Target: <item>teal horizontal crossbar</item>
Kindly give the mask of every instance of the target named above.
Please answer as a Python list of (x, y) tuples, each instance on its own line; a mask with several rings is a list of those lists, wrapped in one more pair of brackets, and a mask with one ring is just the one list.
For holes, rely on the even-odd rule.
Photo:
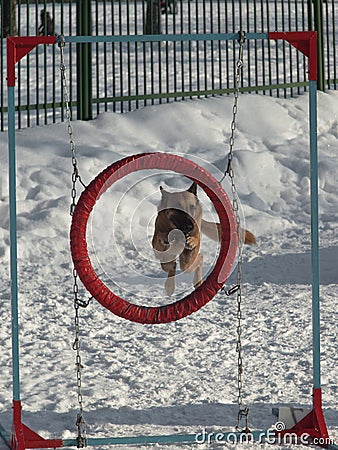
[[(220, 431), (190, 434), (161, 435), (153, 436), (118, 437), (110, 438), (88, 438), (86, 442), (88, 446), (109, 445), (138, 445), (163, 444), (186, 443), (193, 443), (199, 444), (218, 441), (220, 443), (235, 443), (259, 441), (264, 441), (267, 437), (272, 436), (271, 431), (267, 430), (268, 431), (253, 431), (249, 434), (238, 432), (224, 432)], [(62, 441), (64, 446), (77, 446), (77, 439), (66, 439)]]
[[(102, 36), (64, 36), (65, 42), (70, 43), (104, 43), (113, 42), (117, 43), (126, 42), (154, 42), (169, 41), (176, 42), (199, 41), (218, 41), (222, 40), (227, 41), (239, 40), (239, 33), (212, 33), (202, 34), (170, 34), (148, 35), (124, 35)], [(268, 33), (246, 33), (246, 39), (268, 39)]]
[[(190, 434), (185, 434), (150, 436), (107, 438), (92, 438), (87, 439), (87, 446), (110, 445), (141, 445), (186, 443), (209, 444), (215, 442), (223, 445), (230, 444), (249, 444), (254, 442), (259, 443), (282, 444), (283, 440), (279, 441), (272, 428), (267, 430), (255, 430), (248, 433), (238, 432), (221, 432), (223, 431), (208, 432), (204, 430), (200, 433)], [(319, 440), (317, 446), (324, 446), (330, 450), (338, 450), (338, 445), (331, 439), (323, 443)], [(63, 440), (64, 446), (72, 446), (77, 445), (77, 440)]]

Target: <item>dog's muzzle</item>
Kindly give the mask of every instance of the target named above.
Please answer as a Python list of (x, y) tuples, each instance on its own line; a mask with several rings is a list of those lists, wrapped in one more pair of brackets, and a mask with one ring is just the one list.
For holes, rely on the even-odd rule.
[(190, 215), (183, 211), (175, 209), (167, 209), (166, 212), (168, 218), (176, 228), (183, 232), (186, 237), (192, 231), (195, 225), (195, 221), (194, 220)]

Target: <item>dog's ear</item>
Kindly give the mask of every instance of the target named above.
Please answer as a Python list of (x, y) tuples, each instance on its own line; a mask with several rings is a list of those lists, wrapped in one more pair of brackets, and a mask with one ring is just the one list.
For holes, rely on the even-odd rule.
[(195, 182), (194, 181), (187, 191), (194, 194), (196, 197), (197, 195), (197, 183)]
[(164, 196), (168, 195), (168, 192), (161, 186), (160, 185), (160, 189), (162, 197), (166, 197)]

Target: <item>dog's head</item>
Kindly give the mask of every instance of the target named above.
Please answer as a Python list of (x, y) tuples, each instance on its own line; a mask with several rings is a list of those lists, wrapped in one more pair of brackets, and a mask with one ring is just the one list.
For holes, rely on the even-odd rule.
[(199, 222), (201, 218), (202, 212), (201, 206), (197, 197), (197, 184), (194, 182), (189, 188), (188, 190), (181, 192), (177, 192), (171, 193), (166, 191), (160, 186), (162, 198), (158, 209), (163, 212), (173, 228), (179, 229), (186, 235), (190, 233), (196, 225), (199, 226)]

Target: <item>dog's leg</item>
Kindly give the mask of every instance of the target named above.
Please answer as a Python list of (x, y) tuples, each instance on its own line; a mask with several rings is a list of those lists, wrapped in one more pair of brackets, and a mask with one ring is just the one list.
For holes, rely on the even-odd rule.
[(170, 262), (165, 263), (161, 263), (161, 266), (164, 271), (167, 272), (167, 279), (165, 283), (165, 289), (166, 293), (170, 296), (174, 293), (175, 289), (175, 284), (176, 266), (176, 262), (175, 260)]
[(202, 281), (203, 263), (203, 254), (200, 253), (197, 258), (197, 266), (194, 273), (193, 283), (195, 289), (201, 285), (203, 280)]
[(203, 255), (200, 253), (198, 253), (199, 248), (192, 250), (185, 250), (181, 253), (180, 258), (180, 267), (182, 271), (189, 273), (195, 272), (194, 274), (193, 283), (195, 288), (202, 284), (203, 259)]
[(175, 273), (172, 275), (171, 276), (169, 272), (168, 275), (167, 279), (165, 283), (165, 290), (168, 296), (170, 296), (174, 293), (175, 289)]

